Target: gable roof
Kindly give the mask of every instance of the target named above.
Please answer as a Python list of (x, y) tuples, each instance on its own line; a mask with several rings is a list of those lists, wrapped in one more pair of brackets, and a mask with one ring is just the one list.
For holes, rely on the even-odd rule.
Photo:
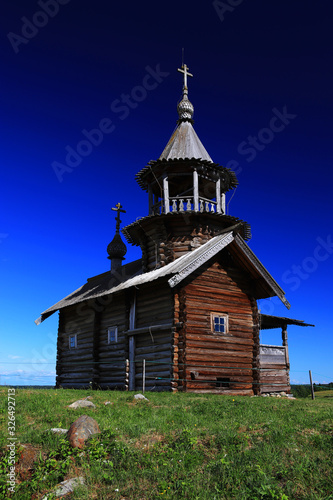
[(39, 324), (56, 311), (72, 305), (103, 296), (113, 294), (129, 288), (154, 281), (160, 278), (169, 277), (168, 282), (169, 286), (173, 288), (190, 275), (227, 246), (235, 259), (249, 274), (254, 284), (255, 298), (265, 298), (277, 295), (287, 308), (290, 308), (284, 292), (244, 241), (238, 234), (234, 236), (232, 230), (214, 237), (206, 243), (182, 256), (165, 266), (149, 272), (143, 273), (139, 260), (121, 267), (117, 273), (111, 274), (110, 271), (89, 279), (84, 285), (42, 313), (40, 317), (35, 322)]

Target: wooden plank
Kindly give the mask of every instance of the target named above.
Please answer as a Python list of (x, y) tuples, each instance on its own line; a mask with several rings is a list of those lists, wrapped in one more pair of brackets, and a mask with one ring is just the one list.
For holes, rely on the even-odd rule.
[(171, 347), (170, 343), (165, 343), (167, 344), (159, 344), (155, 345), (153, 344), (148, 346), (140, 347), (136, 347), (136, 355), (141, 354), (147, 354), (147, 356), (152, 353), (159, 352), (164, 352), (171, 353)]
[(268, 364), (272, 365), (276, 364), (281, 365), (285, 364), (285, 355), (271, 355), (273, 356), (267, 355), (263, 355), (261, 353), (259, 357), (260, 361), (260, 365), (264, 364)]
[(253, 346), (253, 338), (247, 338), (237, 337), (233, 335), (216, 335), (211, 332), (204, 334), (201, 329), (202, 333), (198, 334), (192, 333), (186, 333), (186, 337), (187, 341), (194, 340), (192, 341), (209, 342), (220, 342), (233, 344), (237, 344), (247, 346)]
[(221, 349), (216, 349), (196, 348), (186, 347), (186, 354), (188, 360), (188, 356), (195, 355), (199, 356), (202, 355), (209, 357), (212, 356), (219, 357), (219, 358), (224, 356), (238, 359), (243, 358), (252, 359), (252, 351), (248, 352), (246, 351), (229, 351)]

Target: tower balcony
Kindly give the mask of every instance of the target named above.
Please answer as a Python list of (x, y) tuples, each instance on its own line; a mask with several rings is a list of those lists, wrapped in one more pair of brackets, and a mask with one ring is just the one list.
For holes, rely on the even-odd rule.
[(179, 196), (168, 198), (167, 202), (160, 200), (151, 206), (151, 215), (157, 215), (165, 213), (180, 213), (189, 212), (212, 213), (218, 213), (225, 214), (223, 199), (220, 204), (216, 201), (202, 197), (198, 197), (196, 201), (195, 196), (187, 196), (185, 197)]

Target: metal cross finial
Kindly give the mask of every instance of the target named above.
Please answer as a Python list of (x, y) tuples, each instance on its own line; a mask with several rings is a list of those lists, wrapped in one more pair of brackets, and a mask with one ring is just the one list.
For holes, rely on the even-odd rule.
[(120, 224), (122, 221), (120, 219), (120, 213), (126, 213), (126, 211), (124, 210), (122, 210), (122, 205), (119, 203), (117, 203), (116, 208), (111, 208), (111, 210), (116, 211), (117, 211), (117, 217), (115, 219), (117, 223), (116, 226), (116, 232), (119, 233), (120, 225)]
[(185, 90), (186, 89), (187, 91), (187, 76), (193, 77), (193, 74), (189, 73), (188, 71), (189, 69), (186, 64), (182, 64), (182, 68), (180, 70), (178, 67), (178, 71), (184, 74), (184, 85), (183, 89)]

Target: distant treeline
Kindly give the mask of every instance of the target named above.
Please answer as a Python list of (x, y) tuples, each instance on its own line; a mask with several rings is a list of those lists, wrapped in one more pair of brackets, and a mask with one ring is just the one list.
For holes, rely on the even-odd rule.
[[(311, 393), (311, 385), (309, 384), (304, 384), (300, 385), (291, 385), (291, 390), (292, 394), (296, 397), (303, 398), (307, 397), (312, 394)], [(333, 389), (333, 382), (331, 382), (327, 384), (314, 384), (314, 390), (315, 392), (324, 391), (326, 390)]]

